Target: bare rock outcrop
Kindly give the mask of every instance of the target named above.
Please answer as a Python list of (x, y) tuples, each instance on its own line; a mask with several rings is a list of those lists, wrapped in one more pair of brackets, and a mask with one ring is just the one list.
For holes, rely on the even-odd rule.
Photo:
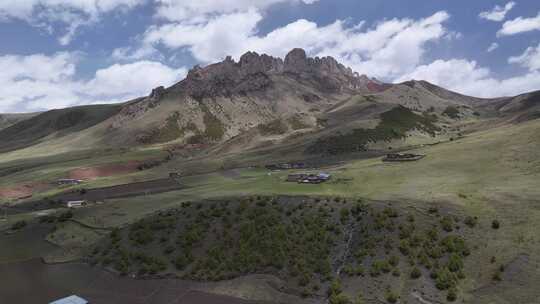
[(368, 78), (364, 75), (360, 76), (331, 57), (314, 58), (308, 57), (305, 51), (297, 48), (288, 53), (284, 60), (267, 55), (254, 52), (248, 52), (241, 56), (237, 63), (229, 56), (224, 61), (204, 67), (196, 66), (188, 72), (187, 78), (171, 88), (173, 92), (180, 94), (186, 94), (198, 100), (220, 96), (228, 97), (236, 95), (244, 95), (250, 92), (261, 92), (273, 86), (273, 76), (291, 77), (297, 81), (309, 83), (323, 92), (332, 93), (338, 93), (344, 90), (363, 90), (368, 91), (376, 84), (380, 84), (376, 80)]

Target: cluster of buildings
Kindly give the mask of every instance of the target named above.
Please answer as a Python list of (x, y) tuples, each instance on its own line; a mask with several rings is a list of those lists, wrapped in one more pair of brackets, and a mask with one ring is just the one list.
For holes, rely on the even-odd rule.
[(327, 181), (330, 180), (331, 176), (330, 174), (321, 172), (322, 173), (303, 173), (289, 174), (287, 178), (288, 183), (289, 182), (294, 182), (306, 184), (319, 184)]
[(289, 163), (273, 164), (272, 164), (264, 166), (269, 170), (281, 170), (300, 169), (304, 169), (306, 168), (306, 164), (301, 162), (293, 162)]

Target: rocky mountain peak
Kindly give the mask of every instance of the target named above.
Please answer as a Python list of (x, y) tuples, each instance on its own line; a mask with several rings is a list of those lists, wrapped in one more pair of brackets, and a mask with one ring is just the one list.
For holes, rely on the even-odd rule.
[(238, 64), (242, 75), (248, 75), (263, 72), (280, 72), (283, 68), (283, 61), (279, 58), (275, 58), (271, 56), (264, 54), (260, 55), (255, 52), (248, 52), (241, 56)]
[(262, 90), (272, 86), (273, 77), (293, 77), (298, 81), (308, 82), (312, 85), (316, 85), (321, 91), (330, 92), (339, 92), (345, 89), (359, 90), (364, 89), (370, 91), (374, 83), (381, 84), (363, 75), (361, 76), (342, 64), (332, 57), (308, 57), (306, 51), (300, 48), (295, 48), (288, 53), (283, 60), (275, 57), (250, 51), (242, 55), (237, 63), (230, 55), (221, 62), (209, 65), (205, 67), (196, 66), (188, 72), (186, 79), (173, 87), (173, 90), (181, 91), (200, 98), (220, 95), (229, 96), (237, 94), (245, 94), (246, 92)]
[(290, 72), (307, 72), (309, 69), (309, 64), (307, 55), (304, 50), (299, 48), (295, 48), (286, 55), (284, 63), (285, 67), (284, 66), (285, 71)]

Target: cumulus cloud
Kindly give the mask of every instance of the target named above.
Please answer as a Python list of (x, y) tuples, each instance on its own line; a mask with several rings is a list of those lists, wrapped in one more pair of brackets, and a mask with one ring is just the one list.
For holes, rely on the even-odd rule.
[(148, 61), (139, 61), (134, 63), (124, 64), (115, 64), (107, 68), (99, 70), (95, 73), (95, 77), (85, 84), (86, 89), (95, 96), (105, 96), (105, 99), (110, 99), (111, 96), (117, 96), (117, 98), (124, 98), (129, 95), (133, 97), (137, 97), (148, 93), (151, 89), (162, 85), (167, 86), (173, 84), (185, 76), (187, 72), (186, 68), (173, 69), (158, 62)]
[(409, 19), (394, 19), (382, 21), (371, 28), (364, 29), (364, 21), (353, 25), (341, 20), (325, 26), (320, 26), (313, 22), (301, 19), (273, 30), (265, 35), (258, 35), (256, 26), (263, 18), (259, 10), (251, 9), (247, 11), (215, 16), (204, 22), (195, 24), (180, 22), (151, 27), (143, 36), (143, 45), (162, 45), (171, 49), (187, 49), (199, 62), (208, 63), (223, 59), (227, 54), (237, 58), (246, 51), (255, 51), (281, 57), (293, 48), (300, 47), (312, 55), (319, 56), (331, 55), (361, 73), (365, 73), (376, 77), (391, 78), (415, 68), (425, 51), (428, 43), (437, 41), (448, 33), (443, 24), (450, 18), (449, 14), (443, 11), (426, 18), (417, 20)]
[(114, 10), (129, 9), (133, 8), (147, 1), (148, 0), (23, 0), (2, 0), (0, 3), (0, 22), (6, 22), (15, 19), (26, 21), (31, 25), (45, 29), (50, 32), (55, 32), (55, 24), (62, 24), (62, 28), (67, 28), (58, 39), (60, 44), (65, 45), (69, 44), (76, 34), (80, 27), (97, 22), (103, 14), (110, 12)]
[(51, 56), (41, 55), (20, 56), (12, 55), (0, 56), (0, 84), (0, 112), (10, 112), (33, 111), (77, 105), (81, 104), (115, 102), (119, 102), (147, 94), (153, 88), (160, 85), (170, 85), (184, 77), (186, 73), (185, 68), (175, 69), (157, 62), (141, 61), (122, 65), (118, 64), (97, 71), (92, 79), (86, 80), (78, 80), (76, 76), (76, 68), (78, 61), (78, 55), (70, 53), (59, 53)]
[(498, 36), (502, 36), (513, 35), (517, 34), (536, 30), (540, 30), (540, 13), (535, 17), (527, 18), (519, 17), (515, 19), (511, 20), (505, 22), (502, 27), (497, 33)]
[(526, 49), (524, 53), (519, 56), (510, 57), (508, 61), (512, 63), (518, 64), (524, 67), (529, 69), (531, 71), (535, 71), (540, 70), (540, 44), (536, 47), (530, 47)]
[(449, 60), (437, 60), (429, 64), (418, 66), (413, 72), (403, 75), (395, 81), (400, 82), (412, 79), (424, 80), (461, 93), (473, 96), (482, 97), (496, 97), (517, 95), (526, 92), (537, 90), (540, 88), (540, 73), (533, 71), (523, 75), (501, 79), (496, 78), (492, 73), (489, 68), (479, 66), (477, 62), (464, 59), (453, 59)]
[(497, 49), (499, 48), (499, 44), (495, 42), (493, 43), (487, 48), (487, 52), (492, 52)]
[(508, 2), (504, 7), (497, 5), (491, 10), (482, 12), (479, 15), (479, 17), (487, 20), (499, 22), (504, 20), (507, 14), (516, 4), (516, 3), (512, 1), (513, 2)]

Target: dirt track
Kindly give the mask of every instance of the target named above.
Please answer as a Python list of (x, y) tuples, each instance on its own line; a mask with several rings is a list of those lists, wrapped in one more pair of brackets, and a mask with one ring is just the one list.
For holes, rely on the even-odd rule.
[(57, 195), (47, 200), (42, 200), (23, 203), (17, 205), (10, 208), (11, 210), (20, 212), (42, 210), (46, 209), (64, 207), (67, 201), (82, 200), (91, 201), (103, 201), (107, 199), (131, 197), (136, 196), (147, 195), (166, 192), (180, 190), (184, 188), (177, 180), (168, 178), (140, 182), (132, 183), (101, 188), (87, 189), (86, 192), (74, 191)]
[(88, 189), (83, 195), (79, 192), (63, 194), (54, 198), (65, 201), (76, 200), (98, 201), (106, 199), (126, 197), (146, 195), (171, 191), (178, 190), (183, 188), (177, 180), (167, 178), (162, 179), (140, 182), (120, 185), (102, 188)]

